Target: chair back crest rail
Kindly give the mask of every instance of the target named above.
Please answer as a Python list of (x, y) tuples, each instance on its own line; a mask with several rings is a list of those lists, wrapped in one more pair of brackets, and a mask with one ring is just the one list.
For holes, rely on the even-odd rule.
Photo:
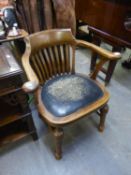
[(71, 74), (75, 73), (75, 50), (76, 46), (81, 46), (96, 52), (100, 55), (101, 58), (93, 71), (90, 76), (92, 79), (96, 79), (98, 73), (101, 68), (102, 68), (103, 64), (109, 60), (117, 59), (121, 58), (119, 53), (112, 53), (94, 45), (90, 43), (82, 41), (83, 40), (76, 40), (72, 34), (70, 29), (50, 29), (52, 30), (43, 31), (33, 34), (26, 38), (25, 39), (26, 46), (26, 50), (24, 55), (22, 59), (23, 65), (28, 78), (31, 81), (39, 82), (42, 86), (42, 84), (46, 83), (44, 82), (55, 76), (63, 74)]

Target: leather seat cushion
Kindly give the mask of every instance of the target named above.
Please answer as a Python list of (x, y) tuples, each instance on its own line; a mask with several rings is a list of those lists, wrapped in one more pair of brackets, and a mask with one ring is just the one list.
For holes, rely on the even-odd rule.
[(76, 74), (66, 74), (68, 75), (64, 75), (58, 76), (47, 81), (42, 88), (42, 100), (45, 106), (50, 113), (57, 117), (62, 117), (70, 114), (74, 112), (75, 112), (81, 108), (91, 104), (102, 97), (103, 95), (103, 93), (99, 86), (92, 80), (87, 77)]

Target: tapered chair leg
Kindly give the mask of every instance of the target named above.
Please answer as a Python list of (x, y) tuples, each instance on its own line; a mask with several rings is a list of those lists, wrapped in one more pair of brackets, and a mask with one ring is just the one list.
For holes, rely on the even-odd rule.
[(62, 128), (56, 128), (53, 130), (53, 134), (55, 139), (55, 156), (57, 160), (58, 158), (58, 160), (62, 158), (62, 144), (64, 133)]
[(109, 108), (107, 103), (105, 106), (100, 109), (100, 123), (98, 129), (101, 133), (102, 131), (103, 133), (105, 125), (106, 113), (107, 115)]

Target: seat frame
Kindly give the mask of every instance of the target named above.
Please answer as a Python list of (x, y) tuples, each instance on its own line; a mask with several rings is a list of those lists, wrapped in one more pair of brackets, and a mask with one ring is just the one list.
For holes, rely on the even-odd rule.
[[(86, 116), (87, 116), (93, 112), (97, 112), (97, 113), (100, 117), (100, 122), (98, 128), (101, 132), (104, 130), (105, 122), (106, 115), (108, 111), (108, 106), (109, 94), (103, 85), (100, 84), (96, 79), (98, 74), (105, 62), (112, 60), (117, 60), (121, 57), (120, 53), (114, 53), (107, 51), (106, 50), (95, 45), (81, 40), (76, 40), (73, 36), (70, 30), (71, 29), (51, 29), (53, 30), (49, 30), (40, 32), (33, 34), (25, 38), (26, 48), (25, 52), (22, 58), (22, 63), (28, 79), (29, 81), (24, 84), (22, 88), (25, 92), (30, 93), (34, 93), (36, 100), (37, 104), (37, 108), (39, 112), (41, 119), (47, 123), (53, 134), (55, 139), (55, 155), (56, 159), (60, 159), (62, 156), (62, 142), (64, 134), (63, 129), (64, 126), (76, 121)], [(103, 92), (103, 96), (99, 99), (93, 103), (84, 107), (69, 115), (62, 117), (57, 117), (52, 115), (44, 105), (41, 98), (41, 94), (42, 86), (41, 88), (40, 82), (36, 74), (32, 68), (30, 64), (30, 56), (36, 52), (39, 49), (44, 47), (45, 48), (51, 45), (55, 45), (61, 43), (59, 44), (67, 43), (71, 45), (72, 45), (73, 50), (74, 52), (75, 51), (75, 47), (81, 46), (82, 47), (87, 47), (85, 48), (90, 49), (94, 52), (95, 52), (101, 56), (98, 63), (96, 65), (94, 70), (91, 75), (90, 73), (90, 78), (93, 79), (96, 84), (100, 87)], [(73, 51), (73, 62), (72, 68), (70, 71), (73, 75), (75, 72), (75, 63), (74, 59), (75, 55)], [(49, 77), (49, 79), (51, 78), (53, 77)]]

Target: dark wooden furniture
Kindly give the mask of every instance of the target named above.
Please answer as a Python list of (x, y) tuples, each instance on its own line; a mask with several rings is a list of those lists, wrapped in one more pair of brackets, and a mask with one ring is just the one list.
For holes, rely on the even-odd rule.
[[(36, 98), (38, 110), (42, 119), (47, 123), (53, 133), (55, 140), (55, 155), (57, 159), (60, 159), (62, 155), (62, 151), (61, 146), (63, 135), (63, 127), (73, 122), (82, 118), (86, 115), (91, 113), (97, 111), (100, 117), (99, 131), (103, 131), (106, 114), (108, 110), (107, 103), (109, 99), (109, 94), (104, 87), (95, 80), (98, 72), (104, 63), (110, 60), (116, 60), (120, 58), (120, 54), (114, 53), (109, 52), (90, 43), (80, 40), (76, 40), (73, 36), (70, 30), (66, 29), (49, 30), (30, 35), (29, 37), (25, 38), (26, 46), (26, 50), (23, 56), (22, 61), (23, 66), (27, 75), (29, 81), (23, 85), (23, 90), (26, 92), (34, 92)], [(94, 51), (101, 55), (101, 58), (97, 64), (96, 68), (89, 78), (88, 76), (82, 75), (75, 73), (75, 47), (81, 46), (85, 47)]]
[(31, 135), (35, 141), (37, 139), (37, 135), (30, 109), (29, 110), (28, 98), (27, 94), (25, 94), (21, 88), (21, 87), (23, 83), (22, 75), (23, 77), (23, 72), (19, 65), (16, 61), (11, 51), (8, 47), (4, 45), (0, 45), (0, 146), (16, 141), (29, 135)]
[[(109, 40), (105, 38), (103, 34), (101, 34), (101, 32), (92, 27), (89, 26), (88, 28), (90, 32), (90, 33), (93, 37), (92, 38), (92, 43), (98, 46), (100, 46), (102, 41), (103, 41), (112, 45), (115, 45), (112, 48), (112, 52), (121, 52), (122, 48), (122, 47), (119, 46), (109, 42)], [(114, 71), (115, 67), (117, 63), (117, 61), (115, 60), (111, 61), (110, 61), (106, 69), (104, 68), (101, 69), (101, 70), (106, 76), (104, 82), (105, 80), (105, 85), (109, 85), (108, 84), (110, 81)], [(98, 57), (98, 54), (94, 52), (92, 52), (92, 55), (90, 68), (91, 72), (94, 70)]]
[[(87, 0), (79, 1), (81, 0), (76, 0), (76, 15), (77, 19), (81, 20), (89, 25), (89, 31), (92, 33), (93, 37), (93, 43), (97, 45), (100, 45), (101, 41), (105, 41), (113, 46), (113, 51), (120, 51), (122, 47), (127, 47), (131, 48), (131, 33), (130, 35), (131, 28), (131, 24), (130, 26), (131, 20), (131, 1), (129, 0)], [(111, 61), (109, 64), (107, 71), (103, 70), (107, 75), (105, 81), (106, 84), (108, 84), (110, 80), (114, 70), (116, 63), (116, 61)], [(92, 54), (91, 67), (91, 71), (94, 69), (97, 57), (97, 56), (96, 52)]]

